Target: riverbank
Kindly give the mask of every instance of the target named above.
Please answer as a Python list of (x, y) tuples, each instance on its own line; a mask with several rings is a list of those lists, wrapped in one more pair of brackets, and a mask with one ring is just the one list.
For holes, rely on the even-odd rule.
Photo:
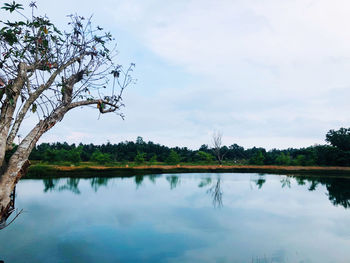
[(101, 177), (107, 177), (130, 176), (146, 174), (180, 173), (230, 173), (234, 172), (239, 173), (261, 173), (284, 174), (311, 174), (320, 175), (324, 174), (331, 175), (350, 175), (350, 167), (331, 167), (309, 166), (285, 166), (263, 165), (233, 165), (235, 166), (222, 165), (144, 165), (129, 167), (128, 165), (120, 166), (97, 166), (93, 165), (89, 166), (67, 166), (51, 165), (35, 164), (30, 167), (28, 173), (24, 178), (29, 179), (51, 177), (78, 177), (82, 178)]

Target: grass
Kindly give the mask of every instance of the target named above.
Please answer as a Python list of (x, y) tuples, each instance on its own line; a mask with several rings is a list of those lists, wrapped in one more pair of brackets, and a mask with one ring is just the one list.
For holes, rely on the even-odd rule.
[(159, 162), (155, 163), (151, 163), (137, 164), (132, 162), (124, 163), (119, 163), (115, 162), (101, 165), (93, 162), (83, 162), (78, 165), (64, 162), (60, 163), (52, 164), (37, 162), (32, 162), (27, 175), (26, 178), (69, 177), (105, 177), (128, 176), (143, 174), (181, 173), (204, 173), (202, 172), (229, 173), (237, 172), (244, 173), (262, 173), (285, 174), (315, 174), (320, 175), (324, 174), (331, 175), (350, 175), (350, 167), (331, 167), (309, 166), (299, 166), (255, 165), (237, 165), (239, 164), (230, 165), (224, 164), (224, 165), (196, 163), (181, 163), (177, 165), (168, 165)]

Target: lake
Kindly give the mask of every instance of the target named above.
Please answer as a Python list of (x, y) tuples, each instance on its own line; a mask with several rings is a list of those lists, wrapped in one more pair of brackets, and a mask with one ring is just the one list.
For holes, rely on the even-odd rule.
[(0, 259), (6, 263), (21, 262), (211, 262), (350, 262), (350, 203), (350, 179), (338, 177), (306, 177), (293, 177), (284, 175), (227, 173), (219, 174), (200, 173), (202, 174), (177, 174), (151, 175), (120, 178), (103, 178), (77, 179), (71, 178), (36, 180), (21, 180), (16, 189), (16, 208), (24, 210), (11, 225), (0, 231)]

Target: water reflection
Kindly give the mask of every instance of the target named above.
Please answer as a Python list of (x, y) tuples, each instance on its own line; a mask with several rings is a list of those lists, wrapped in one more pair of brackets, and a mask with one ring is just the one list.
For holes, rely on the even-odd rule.
[(97, 192), (101, 186), (107, 187), (108, 183), (108, 181), (110, 178), (97, 177), (95, 178), (90, 179), (90, 184), (94, 191)]
[[(315, 191), (318, 185), (324, 185), (328, 191), (327, 195), (332, 204), (336, 206), (339, 205), (349, 209), (350, 205), (350, 178), (329, 177), (315, 176), (291, 176), (281, 175), (279, 180), (282, 188), (292, 188), (292, 180), (294, 179), (297, 185), (304, 186), (306, 187), (308, 191)], [(198, 187), (205, 189), (205, 192), (211, 196), (213, 205), (215, 207), (223, 207), (223, 198), (222, 181), (219, 174), (215, 176), (209, 175), (200, 180)], [(75, 194), (80, 194), (79, 184), (80, 180), (79, 178), (71, 178), (55, 179), (49, 178), (43, 180), (44, 188), (43, 192), (59, 191), (69, 191)], [(107, 187), (109, 181), (113, 178), (105, 178), (97, 177), (95, 178), (88, 179), (93, 190), (97, 192), (101, 186)], [(159, 176), (155, 175), (137, 175), (133, 178), (137, 189), (141, 186), (145, 178), (155, 184)], [(181, 176), (175, 175), (169, 175), (165, 177), (172, 191), (181, 185)], [(250, 178), (250, 182), (256, 185), (258, 189), (262, 189), (266, 182), (265, 175), (261, 174)]]
[(305, 177), (300, 177), (299, 182), (303, 182), (307, 181), (309, 184), (308, 191), (315, 191), (318, 185), (324, 185), (328, 192), (328, 197), (332, 204), (336, 206), (340, 205), (346, 208), (350, 208), (350, 178), (324, 177), (313, 177), (309, 178)]
[[(80, 178), (71, 178), (57, 179), (53, 179), (49, 178), (47, 179), (43, 179), (44, 189), (43, 191), (46, 192), (58, 191), (59, 192), (67, 190), (72, 192), (75, 194), (79, 194), (81, 193), (78, 187), (80, 180)], [(95, 189), (95, 184), (91, 182), (91, 186)], [(94, 178), (94, 180), (98, 179), (99, 178)], [(61, 183), (64, 182), (63, 184)]]
[(219, 208), (223, 206), (223, 202), (222, 199), (223, 193), (221, 189), (221, 181), (220, 177), (219, 177), (214, 185), (210, 187), (207, 191), (207, 193), (211, 194), (212, 198), (212, 202), (214, 207), (217, 208)]
[[(16, 188), (17, 187), (15, 187), (10, 196), (10, 202), (7, 208), (3, 213), (0, 219), (0, 230), (1, 230), (9, 226), (23, 211), (24, 210), (19, 211), (15, 209), (15, 208)], [(2, 262), (0, 259), (0, 263)], [(13, 216), (12, 218), (10, 217)]]
[(170, 185), (170, 189), (172, 190), (176, 188), (180, 183), (180, 179), (179, 176), (173, 175), (171, 176), (167, 176), (166, 179), (169, 183)]
[(68, 178), (39, 180), (24, 180), (18, 183), (16, 205), (24, 208), (29, 212), (19, 217), (13, 225), (0, 233), (0, 258), (8, 262), (25, 262), (28, 257), (34, 262), (47, 262), (48, 257), (52, 263), (65, 262), (255, 262), (338, 262), (350, 257), (348, 250), (350, 232), (348, 226), (350, 217), (349, 210), (342, 209), (349, 207), (350, 179), (331, 177), (326, 178), (301, 176), (290, 177), (265, 174), (211, 174), (179, 174), (151, 175), (123, 178), (106, 178), (72, 179)]
[(285, 175), (286, 176), (281, 176), (281, 179), (280, 180), (282, 188), (288, 187), (286, 188), (291, 188), (291, 183), (290, 179), (291, 179), (290, 177)]
[(257, 185), (258, 189), (261, 189), (264, 184), (266, 181), (265, 175), (263, 174), (259, 174), (259, 176), (255, 178), (254, 177), (250, 179), (252, 181), (250, 182), (254, 182)]
[(137, 187), (137, 188), (142, 185), (142, 184), (144, 177), (143, 175), (136, 175), (135, 178), (135, 183)]
[[(282, 188), (291, 188), (291, 179), (295, 179), (296, 183), (301, 186), (306, 185), (309, 192), (310, 191), (315, 191), (318, 185), (322, 185), (326, 187), (328, 193), (326, 193), (329, 199), (333, 205), (337, 206), (339, 205), (349, 209), (350, 205), (350, 178), (346, 178), (333, 176), (301, 176), (297, 176), (282, 176), (280, 181)], [(250, 180), (257, 185), (260, 190), (265, 182), (265, 179), (261, 176), (257, 177), (259, 178), (254, 178)]]

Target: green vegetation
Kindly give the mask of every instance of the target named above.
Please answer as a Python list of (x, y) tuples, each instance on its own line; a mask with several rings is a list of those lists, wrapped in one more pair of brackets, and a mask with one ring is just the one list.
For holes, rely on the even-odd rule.
[[(111, 166), (124, 166), (127, 164), (131, 167), (135, 165), (175, 164), (218, 164), (218, 160), (214, 157), (215, 151), (206, 145), (202, 145), (198, 150), (192, 150), (185, 147), (182, 148), (178, 147), (171, 148), (151, 142), (145, 142), (142, 137), (138, 137), (135, 142), (131, 141), (127, 141), (116, 144), (109, 143), (101, 145), (88, 144), (70, 145), (66, 143), (55, 143), (51, 144), (45, 143), (36, 146), (30, 156), (30, 160), (42, 163), (63, 165), (72, 164), (77, 165), (81, 162), (90, 162), (89, 165), (100, 164)], [(350, 129), (341, 128), (337, 131), (332, 130), (327, 133), (326, 140), (331, 145), (318, 145), (297, 149), (291, 148), (283, 150), (274, 149), (267, 151), (263, 148), (255, 148), (245, 149), (241, 146), (234, 144), (230, 146), (222, 146), (220, 150), (224, 155), (222, 163), (224, 165), (250, 164), (255, 165), (274, 165), (317, 166), (350, 166)]]
[(111, 158), (110, 154), (106, 153), (102, 153), (98, 150), (96, 150), (91, 156), (91, 161), (95, 162), (99, 164), (104, 164), (109, 163), (111, 162)]
[(178, 153), (174, 150), (171, 150), (168, 157), (167, 157), (165, 161), (166, 161), (167, 164), (173, 164), (171, 165), (178, 164), (180, 161), (180, 157)]
[(137, 155), (136, 155), (134, 160), (136, 164), (143, 164), (145, 162), (145, 158), (146, 154), (144, 153), (138, 152)]

